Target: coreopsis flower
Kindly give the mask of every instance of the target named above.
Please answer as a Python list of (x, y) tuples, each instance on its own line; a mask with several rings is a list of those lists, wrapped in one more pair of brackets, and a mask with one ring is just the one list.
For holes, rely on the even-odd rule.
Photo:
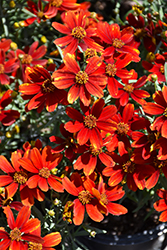
[(118, 215), (125, 214), (127, 213), (127, 209), (123, 206), (120, 204), (115, 203), (112, 201), (116, 201), (120, 199), (124, 196), (125, 192), (123, 191), (121, 186), (111, 187), (107, 187), (106, 183), (103, 182), (103, 179), (101, 175), (100, 176), (98, 184), (99, 185), (95, 185), (95, 184), (91, 179), (87, 179), (84, 183), (84, 187), (89, 191), (92, 196), (96, 197), (99, 202), (99, 203), (97, 206), (98, 210), (107, 215), (110, 213), (114, 215)]
[(65, 100), (66, 100), (66, 91), (57, 89), (53, 84), (53, 80), (51, 75), (50, 74), (46, 69), (39, 65), (37, 66), (32, 68), (28, 67), (27, 68), (25, 72), (26, 76), (29, 81), (29, 83), (24, 83), (19, 86), (19, 90), (22, 94), (23, 99), (30, 99), (27, 105), (26, 106), (27, 111), (34, 109), (37, 109), (38, 114), (39, 113), (43, 110), (44, 106), (46, 106), (47, 111), (52, 112), (56, 109), (57, 105)]
[(96, 97), (102, 98), (103, 96), (103, 89), (105, 86), (107, 82), (106, 81), (106, 77), (102, 74), (100, 66), (102, 62), (102, 60), (98, 57), (94, 57), (90, 58), (88, 63), (84, 71), (80, 68), (78, 64), (75, 60), (74, 56), (68, 53), (64, 58), (65, 67), (56, 71), (53, 73), (54, 83), (55, 86), (60, 89), (65, 89), (71, 87), (69, 91), (67, 96), (68, 102), (72, 104), (73, 102), (79, 98), (83, 103), (85, 106), (89, 106), (89, 105), (91, 101), (91, 95), (98, 96)]
[(77, 197), (73, 202), (73, 221), (75, 225), (81, 225), (84, 219), (85, 211), (87, 212), (89, 217), (93, 220), (98, 222), (102, 221), (104, 217), (101, 213), (97, 208), (97, 206), (96, 202), (90, 192), (84, 188), (83, 183), (83, 182), (80, 175), (76, 173), (71, 177), (73, 177), (73, 181), (72, 181), (66, 177), (63, 178), (62, 182), (63, 186), (68, 193), (72, 195)]
[[(18, 49), (15, 51), (10, 51), (8, 54), (9, 58), (16, 58), (20, 61), (21, 69), (21, 75), (23, 79), (24, 82), (26, 82), (27, 78), (26, 80), (25, 71), (26, 67), (32, 67), (36, 65), (42, 65), (42, 66), (46, 65), (48, 60), (44, 59), (39, 59), (42, 57), (46, 54), (47, 48), (45, 45), (41, 45), (38, 49), (39, 42), (38, 41), (34, 41), (31, 46), (25, 47), (25, 49), (23, 50)], [(19, 62), (18, 63), (19, 65)]]
[(43, 237), (42, 238), (44, 242), (43, 243), (29, 242), (28, 245), (28, 249), (33, 249), (31, 250), (36, 249), (45, 250), (55, 250), (55, 248), (52, 248), (58, 245), (61, 241), (61, 236), (59, 232), (53, 232), (49, 234), (48, 234)]
[(20, 193), (20, 197), (23, 204), (27, 206), (32, 206), (34, 203), (34, 196), (38, 201), (43, 201), (44, 199), (44, 195), (40, 190), (36, 188), (32, 189), (29, 189), (27, 185), (27, 181), (30, 175), (20, 166), (19, 160), (22, 156), (20, 152), (21, 151), (16, 151), (11, 154), (11, 165), (9, 162), (5, 157), (1, 155), (0, 158), (0, 169), (5, 173), (7, 173), (7, 175), (0, 175), (0, 187), (6, 187), (7, 192), (9, 197), (13, 197), (19, 188)]
[(149, 103), (144, 104), (143, 107), (144, 112), (151, 115), (160, 115), (159, 117), (155, 118), (155, 119), (151, 125), (150, 127), (152, 131), (156, 130), (161, 133), (162, 137), (163, 137), (167, 138), (167, 86), (162, 87), (162, 91), (156, 91), (153, 95), (153, 99), (156, 103), (151, 102)]
[(10, 207), (6, 207), (4, 208), (4, 212), (7, 218), (7, 222), (10, 229), (10, 233), (6, 232), (4, 228), (0, 228), (0, 239), (3, 241), (0, 241), (0, 245), (1, 249), (9, 249), (13, 250), (20, 249), (26, 250), (27, 249), (26, 244), (26, 242), (31, 241), (37, 243), (43, 243), (43, 239), (34, 232), (34, 230), (40, 227), (40, 222), (37, 218), (30, 219), (31, 211), (29, 207), (25, 206), (19, 211), (19, 212), (15, 221), (14, 216)]
[(145, 187), (145, 182), (146, 177), (148, 177), (154, 172), (154, 168), (150, 165), (149, 164), (145, 164), (144, 160), (140, 157), (136, 159), (135, 158), (135, 152), (133, 155), (131, 149), (125, 150), (123, 142), (119, 142), (118, 146), (118, 150), (119, 154), (113, 152), (110, 154), (113, 159), (115, 163), (115, 167), (106, 167), (102, 172), (103, 175), (109, 177), (108, 184), (110, 186), (115, 186), (122, 182), (123, 184), (127, 183), (128, 188), (134, 191), (138, 189), (143, 190)]
[(105, 141), (103, 141), (103, 145), (102, 147), (98, 149), (94, 147), (91, 145), (86, 144), (78, 148), (78, 152), (80, 155), (76, 160), (73, 166), (75, 170), (76, 169), (79, 170), (83, 169), (84, 174), (87, 176), (91, 175), (94, 171), (97, 165), (98, 160), (104, 164), (105, 166), (109, 166), (111, 167), (115, 165), (115, 164), (112, 158), (104, 152), (103, 151), (103, 146), (105, 146)]
[(7, 84), (11, 83), (10, 82), (10, 77), (6, 74), (10, 73), (15, 72), (19, 66), (17, 62), (17, 59), (16, 58), (12, 58), (7, 60), (6, 59), (5, 51), (2, 49), (0, 49), (0, 82), (2, 85)]
[(66, 12), (71, 10), (75, 10), (79, 8), (80, 6), (81, 5), (77, 3), (76, 4), (77, 0), (45, 0), (54, 10), (55, 11), (55, 15), (57, 15), (58, 12), (64, 12), (64, 11)]
[(108, 85), (107, 85), (109, 93), (113, 97), (117, 96), (118, 90), (118, 85), (119, 83), (117, 79), (115, 78), (117, 77), (122, 79), (123, 78), (131, 78), (129, 77), (133, 75), (132, 71), (129, 72), (129, 71), (124, 68), (132, 61), (132, 57), (129, 53), (128, 55), (120, 55), (116, 57), (111, 56), (109, 59), (105, 59), (105, 61), (102, 65), (101, 67), (104, 71), (104, 72), (108, 79)]
[(16, 120), (17, 119), (20, 117), (20, 113), (16, 110), (7, 110), (4, 108), (12, 102), (12, 95), (13, 91), (11, 90), (7, 90), (3, 95), (0, 100), (0, 122), (5, 126), (9, 126), (13, 124)]
[(24, 156), (23, 158), (19, 159), (19, 162), (23, 168), (27, 171), (31, 173), (31, 177), (28, 179), (27, 184), (30, 189), (37, 188), (37, 185), (42, 191), (46, 192), (50, 189), (52, 189), (58, 192), (63, 192), (63, 187), (61, 183), (61, 178), (56, 176), (52, 174), (52, 170), (59, 164), (62, 158), (61, 154), (52, 153), (52, 150), (50, 146), (45, 146), (41, 153), (39, 149), (35, 148), (35, 147), (30, 150), (28, 156)]
[(65, 157), (66, 157), (72, 162), (75, 158), (76, 156), (77, 146), (74, 140), (73, 135), (73, 134), (67, 131), (64, 127), (64, 123), (63, 122), (60, 126), (60, 131), (64, 138), (59, 137), (54, 135), (49, 138), (51, 142), (53, 142), (61, 145), (59, 145), (54, 148), (53, 147), (53, 152), (57, 153), (61, 152), (65, 150)]
[(136, 102), (142, 105), (147, 102), (142, 98), (147, 98), (151, 95), (146, 91), (138, 88), (140, 88), (143, 87), (147, 81), (147, 76), (144, 76), (140, 77), (137, 81), (138, 76), (137, 71), (136, 73), (133, 69), (129, 71), (133, 74), (130, 75), (128, 79), (122, 79), (122, 83), (124, 84), (118, 83), (118, 87), (119, 89), (117, 94), (115, 96), (113, 91), (112, 93), (113, 97), (118, 98), (121, 106), (124, 106), (128, 104), (130, 96), (135, 102)]
[(116, 114), (117, 110), (117, 108), (113, 105), (111, 105), (104, 107), (105, 104), (103, 99), (98, 99), (100, 100), (95, 101), (92, 107), (92, 108), (87, 107), (83, 107), (84, 116), (83, 114), (82, 114), (77, 110), (71, 107), (67, 107), (66, 112), (69, 117), (73, 119), (73, 121), (70, 121), (65, 124), (65, 129), (69, 131), (71, 133), (77, 133), (76, 137), (77, 141), (80, 145), (84, 145), (89, 140), (93, 147), (98, 149), (101, 148), (102, 144), (102, 139), (101, 130), (109, 132), (111, 128), (111, 122), (110, 120), (112, 116)]
[(42, 21), (40, 20), (46, 21), (48, 19), (52, 18), (57, 15), (57, 13), (56, 9), (52, 7), (52, 6), (48, 4), (47, 4), (44, 8), (41, 0), (38, 0), (38, 2), (37, 4), (30, 0), (27, 1), (28, 7), (25, 7), (25, 9), (29, 11), (29, 12), (33, 14), (33, 17), (31, 17), (23, 21), (24, 26), (28, 26), (32, 24), (35, 20), (36, 21), (39, 23)]
[(156, 58), (153, 63), (148, 62), (146, 61), (142, 61), (142, 66), (147, 70), (152, 73), (149, 78), (149, 80), (151, 80), (151, 76), (152, 74), (156, 74), (158, 79), (157, 79), (159, 83), (166, 82), (165, 76), (164, 72), (165, 72), (164, 68), (165, 64), (165, 57), (163, 55), (157, 54), (156, 53)]
[(57, 38), (54, 42), (54, 43), (62, 48), (66, 48), (63, 51), (64, 55), (67, 53), (71, 53), (72, 55), (77, 49), (79, 45), (84, 51), (87, 48), (93, 48), (97, 50), (98, 51), (102, 51), (103, 47), (95, 42), (91, 37), (95, 35), (96, 35), (96, 29), (92, 28), (89, 27), (88, 19), (87, 18), (83, 10), (81, 10), (76, 13), (71, 11), (68, 11), (65, 15), (64, 22), (65, 26), (57, 22), (52, 22), (52, 26), (61, 33), (66, 34), (67, 36), (59, 38)]
[(106, 56), (112, 56), (115, 52), (122, 53), (130, 54), (132, 56), (132, 60), (135, 61), (140, 61), (139, 52), (140, 54), (139, 50), (132, 46), (131, 43), (133, 42), (134, 38), (133, 29), (129, 27), (128, 28), (124, 28), (121, 32), (119, 25), (115, 23), (113, 24), (109, 24), (106, 22), (99, 22), (97, 32), (100, 38), (108, 45), (110, 45), (104, 50), (103, 55)]
[(161, 199), (157, 201), (153, 204), (155, 210), (159, 211), (157, 212), (162, 212), (159, 218), (159, 221), (164, 222), (166, 222), (167, 220), (167, 190), (162, 189), (158, 189), (160, 190), (157, 190), (157, 193), (158, 195)]

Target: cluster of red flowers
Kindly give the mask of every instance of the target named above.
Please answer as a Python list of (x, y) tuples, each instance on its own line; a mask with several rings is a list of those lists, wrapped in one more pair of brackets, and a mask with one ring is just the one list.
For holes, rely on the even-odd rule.
[[(75, 0), (47, 0), (44, 8), (40, 0), (37, 5), (32, 1), (28, 1), (27, 11), (34, 13), (32, 17), (24, 21), (24, 26), (30, 26), (34, 21), (40, 22), (55, 17), (59, 11), (61, 15), (61, 22), (53, 22), (52, 26), (61, 34), (65, 34), (52, 42), (62, 50), (63, 62), (57, 69), (52, 72), (47, 68), (47, 60), (41, 59), (46, 53), (46, 45), (39, 46), (37, 41), (23, 50), (14, 47), (12, 40), (5, 39), (0, 41), (0, 84), (9, 86), (13, 78), (22, 79), (23, 83), (15, 88), (23, 99), (28, 101), (25, 106), (26, 113), (35, 108), (39, 114), (45, 109), (49, 112), (54, 112), (58, 105), (66, 108), (66, 121), (60, 124), (60, 132), (64, 138), (54, 135), (50, 136), (50, 142), (55, 143), (55, 148), (48, 145), (42, 146), (42, 142), (37, 140), (34, 146), (27, 142), (23, 145), (23, 149), (19, 149), (11, 154), (11, 163), (1, 154), (0, 159), (0, 168), (4, 173), (0, 175), (0, 187), (4, 187), (5, 191), (0, 197), (0, 203), (6, 215), (8, 224), (11, 230), (8, 234), (4, 228), (0, 228), (0, 246), (4, 249), (35, 249), (35, 244), (43, 249), (50, 249), (61, 241), (61, 235), (57, 232), (41, 238), (40, 223), (38, 219), (30, 219), (30, 209), (34, 204), (34, 198), (40, 202), (45, 199), (45, 193), (52, 190), (58, 193), (70, 193), (70, 200), (66, 200), (62, 216), (65, 221), (79, 225), (83, 223), (85, 212), (93, 221), (101, 222), (107, 214), (119, 215), (127, 213), (127, 209), (117, 202), (125, 195), (124, 184), (130, 190), (134, 191), (154, 188), (159, 181), (161, 174), (167, 179), (167, 86), (162, 86), (166, 81), (165, 75), (166, 53), (155, 53), (157, 45), (167, 48), (167, 42), (163, 35), (167, 23), (160, 21), (155, 24), (149, 14), (147, 26), (142, 16), (130, 14), (127, 17), (128, 25), (121, 27), (115, 23), (109, 24), (93, 16), (88, 10), (88, 4), (77, 4)], [(0, 99), (0, 120), (3, 125), (8, 126), (14, 123), (19, 117), (19, 112), (15, 110), (5, 110), (6, 106), (11, 103), (14, 90), (7, 90)], [(160, 217), (160, 221), (167, 221), (167, 190), (159, 189), (158, 194), (161, 200), (154, 202), (154, 208), (158, 211), (164, 211)], [(142, 61), (142, 65), (150, 74), (141, 76), (133, 69), (129, 70), (129, 64), (134, 63), (139, 63), (141, 59), (139, 47), (142, 41), (149, 55)], [(152, 100), (147, 90), (148, 82), (157, 84), (159, 88), (153, 95)], [(64, 159), (72, 165), (62, 174), (58, 174), (59, 167)], [(18, 190), (21, 202), (11, 201)], [(11, 208), (20, 211), (15, 221)], [(11, 79), (7, 73), (11, 74)]]

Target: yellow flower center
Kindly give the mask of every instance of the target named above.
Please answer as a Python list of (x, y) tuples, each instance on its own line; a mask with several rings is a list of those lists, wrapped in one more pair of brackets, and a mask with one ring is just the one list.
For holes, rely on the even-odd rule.
[(100, 154), (101, 152), (102, 154), (102, 148), (98, 149), (94, 147), (91, 145), (90, 146), (90, 151), (92, 155), (96, 156)]
[(45, 167), (43, 167), (43, 168), (39, 170), (39, 175), (42, 176), (42, 177), (47, 179), (47, 177), (48, 179), (51, 174), (49, 169)]
[(90, 195), (89, 191), (85, 190), (87, 191), (84, 190), (80, 192), (78, 196), (79, 199), (83, 205), (88, 204), (90, 202), (91, 198), (91, 193)]
[(41, 19), (43, 16), (43, 11), (39, 11), (37, 14), (37, 17)]
[(2, 64), (0, 64), (0, 74), (3, 74), (5, 70), (4, 67), (4, 65)]
[(86, 58), (90, 58), (94, 56), (97, 56), (97, 53), (95, 49), (91, 48), (87, 48), (85, 52), (85, 56)]
[(27, 54), (24, 54), (21, 61), (23, 65), (24, 64), (30, 64), (31, 63), (33, 59), (31, 55)]
[(77, 84), (86, 84), (89, 78), (86, 72), (84, 71), (80, 71), (76, 74), (75, 79)]
[(138, 30), (137, 28), (134, 34), (134, 36), (138, 37), (140, 39), (145, 36), (146, 32), (146, 30), (142, 28), (138, 28)]
[(135, 164), (130, 161), (127, 161), (126, 163), (122, 165), (123, 171), (126, 173), (133, 173), (135, 169)]
[(123, 89), (127, 92), (129, 93), (133, 92), (134, 88), (131, 84), (126, 84)]
[(74, 28), (73, 28), (72, 32), (72, 36), (73, 36), (78, 39), (81, 40), (86, 36), (86, 32), (85, 29), (79, 26), (78, 26)]
[(164, 73), (164, 66), (162, 64), (160, 67), (160, 71), (163, 75)]
[(108, 200), (106, 194), (101, 194), (100, 199), (101, 202), (106, 205), (107, 203), (108, 205)]
[(117, 69), (115, 66), (115, 64), (110, 64), (106, 65), (106, 74), (108, 74), (110, 76), (114, 77), (116, 73)]
[(13, 229), (10, 233), (10, 237), (12, 241), (17, 240), (15, 241), (20, 241), (21, 239), (21, 232), (17, 227)]
[(63, 2), (63, 0), (51, 0), (50, 3), (51, 5), (57, 7), (57, 8), (61, 6)]
[(117, 124), (117, 130), (119, 134), (127, 134), (129, 130), (129, 125), (123, 122), (121, 122)]
[(42, 250), (42, 244), (39, 243), (29, 242), (28, 246), (28, 250)]
[(163, 115), (167, 117), (167, 107), (164, 111)]
[(45, 93), (49, 93), (47, 92), (51, 93), (49, 92), (54, 92), (56, 88), (52, 83), (50, 79), (46, 79), (43, 83), (42, 86), (42, 91)]
[(112, 42), (112, 44), (115, 48), (119, 48), (119, 49), (123, 47), (125, 43), (120, 39), (116, 38), (114, 38)]
[(22, 171), (18, 171), (17, 173), (16, 171), (13, 177), (14, 181), (20, 184), (22, 184), (26, 183), (27, 179), (28, 179), (28, 175), (26, 173)]
[(89, 115), (84, 118), (84, 122), (85, 126), (90, 128), (91, 129), (94, 127), (96, 127), (96, 124), (97, 118), (91, 114)]

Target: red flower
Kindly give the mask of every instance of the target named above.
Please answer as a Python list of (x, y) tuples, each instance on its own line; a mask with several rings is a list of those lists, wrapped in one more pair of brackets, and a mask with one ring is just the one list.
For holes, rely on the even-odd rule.
[[(29, 46), (27, 47), (23, 50), (18, 49), (15, 51), (10, 51), (8, 55), (9, 55), (10, 58), (16, 58), (16, 57), (20, 60), (22, 76), (23, 77), (23, 81), (26, 82), (25, 71), (26, 67), (28, 66), (30, 67), (38, 65), (42, 65), (42, 66), (46, 65), (47, 61), (46, 59), (39, 59), (42, 57), (46, 54), (47, 48), (45, 45), (43, 45), (38, 48), (37, 48), (39, 43), (40, 42), (36, 41), (29, 47)], [(19, 62), (18, 63), (19, 65)]]
[(37, 112), (40, 113), (43, 109), (45, 105), (47, 110), (47, 111), (51, 112), (55, 110), (58, 104), (58, 103), (62, 102), (67, 99), (66, 98), (66, 91), (57, 89), (53, 84), (53, 82), (52, 77), (48, 71), (41, 66), (37, 66), (32, 68), (28, 67), (27, 66), (26, 73), (27, 79), (31, 82), (29, 83), (25, 83), (19, 86), (19, 90), (22, 94), (23, 99), (30, 99), (30, 100), (26, 106), (27, 110), (37, 109)]
[(60, 145), (54, 148), (53, 147), (53, 152), (58, 153), (63, 151), (64, 149), (65, 151), (65, 155), (71, 162), (75, 159), (77, 147), (76, 143), (74, 141), (73, 134), (69, 132), (64, 128), (64, 124), (62, 123), (60, 126), (60, 130), (61, 134), (65, 137), (65, 139), (57, 136), (52, 136), (49, 138), (51, 142), (53, 142)]
[(47, 1), (52, 8), (54, 8), (55, 14), (56, 16), (58, 11), (61, 12), (67, 11), (74, 10), (78, 9), (80, 6), (80, 4), (76, 3), (78, 1), (74, 0), (44, 0)]
[(9, 196), (7, 189), (8, 188), (4, 188), (4, 192), (1, 192), (0, 195), (0, 207), (2, 207), (9, 206), (9, 207), (14, 209), (18, 211), (20, 211), (20, 210), (23, 206), (23, 204), (21, 202), (17, 201), (13, 201), (13, 198)]
[(27, 184), (30, 189), (36, 188), (38, 186), (42, 191), (46, 192), (50, 189), (52, 189), (58, 192), (63, 192), (63, 187), (61, 183), (61, 178), (57, 177), (58, 176), (53, 175), (51, 171), (59, 164), (62, 158), (62, 155), (58, 154), (54, 154), (51, 152), (52, 150), (50, 146), (45, 146), (45, 147), (42, 151), (42, 153), (36, 148), (31, 149), (28, 155), (28, 157), (26, 156), (21, 159), (19, 159), (19, 162), (22, 166), (25, 169), (33, 175), (28, 179)]
[(34, 249), (49, 250), (55, 250), (55, 248), (51, 248), (58, 245), (61, 241), (61, 236), (59, 232), (53, 232), (49, 234), (48, 234), (42, 238), (44, 242), (42, 243), (29, 242), (28, 245), (28, 249)]
[(74, 176), (73, 174), (74, 180), (73, 182), (66, 177), (62, 180), (63, 186), (70, 195), (77, 196), (77, 197), (73, 202), (73, 221), (75, 225), (81, 225), (83, 221), (85, 213), (85, 208), (87, 212), (89, 217), (93, 220), (98, 222), (102, 221), (104, 217), (103, 216), (99, 211), (97, 208), (97, 204), (96, 203), (94, 204), (95, 201), (91, 198), (93, 198), (90, 192), (84, 188), (82, 180), (79, 174), (75, 174)]
[(115, 106), (111, 105), (104, 107), (105, 104), (103, 99), (98, 99), (93, 105), (91, 109), (86, 107), (83, 108), (84, 114), (83, 116), (79, 111), (78, 111), (73, 108), (69, 107), (67, 107), (66, 112), (68, 116), (74, 120), (75, 121), (70, 121), (65, 124), (65, 129), (72, 133), (76, 133), (77, 131), (77, 142), (81, 145), (85, 144), (89, 139), (93, 147), (98, 149), (101, 148), (102, 144), (102, 138), (101, 131), (107, 131), (109, 132), (111, 128), (111, 120), (110, 122), (111, 117), (115, 114), (117, 110)]
[(24, 26), (28, 26), (34, 22), (36, 19), (39, 24), (42, 21), (40, 20), (46, 21), (46, 20), (51, 18), (57, 15), (57, 13), (56, 9), (52, 7), (52, 6), (48, 4), (43, 8), (41, 0), (38, 0), (38, 2), (36, 5), (33, 1), (29, 0), (28, 2), (27, 0), (28, 7), (24, 8), (33, 14), (33, 17), (31, 17), (23, 21), (24, 22)]
[(30, 208), (25, 206), (20, 210), (15, 221), (14, 216), (9, 206), (4, 208), (4, 213), (6, 214), (8, 225), (11, 231), (8, 233), (2, 228), (0, 228), (0, 239), (3, 239), (0, 243), (0, 248), (3, 249), (9, 249), (13, 250), (20, 249), (26, 250), (27, 249), (26, 244), (26, 242), (30, 241), (38, 243), (42, 243), (43, 239), (35, 233), (33, 231), (38, 228), (40, 227), (40, 222), (39, 220), (35, 218), (33, 219), (29, 219), (31, 212)]
[(105, 49), (103, 55), (106, 56), (110, 56), (114, 54), (116, 52), (123, 53), (127, 53), (131, 55), (133, 59), (131, 60), (136, 61), (140, 61), (139, 52), (140, 54), (139, 50), (132, 46), (131, 44), (133, 41), (134, 37), (132, 28), (125, 28), (121, 31), (120, 32), (120, 27), (119, 25), (115, 23), (113, 24), (109, 24), (106, 22), (99, 22), (98, 25), (98, 30), (97, 30), (99, 37), (108, 45), (112, 45)]
[(54, 72), (53, 75), (54, 80), (54, 84), (57, 88), (64, 89), (71, 87), (68, 93), (68, 97), (67, 98), (69, 103), (72, 103), (80, 97), (80, 99), (86, 107), (90, 104), (91, 100), (91, 94), (100, 98), (104, 97), (103, 96), (103, 89), (105, 86), (107, 82), (106, 83), (106, 78), (102, 73), (100, 68), (99, 68), (102, 62), (100, 58), (98, 57), (94, 57), (90, 58), (88, 63), (84, 71), (81, 70), (77, 63), (72, 55), (68, 53), (64, 58), (65, 67), (61, 69)]
[(9, 126), (13, 124), (20, 116), (19, 112), (15, 110), (4, 110), (6, 106), (10, 104), (12, 101), (12, 95), (13, 91), (11, 90), (7, 90), (3, 95), (1, 99), (0, 100), (0, 122), (5, 126)]
[(0, 158), (1, 166), (0, 164), (0, 169), (6, 173), (8, 174), (6, 175), (0, 175), (0, 187), (2, 187), (6, 186), (6, 189), (9, 197), (13, 197), (19, 188), (20, 193), (20, 197), (23, 204), (28, 206), (32, 206), (34, 203), (34, 196), (38, 201), (42, 201), (44, 200), (44, 196), (42, 192), (40, 190), (36, 189), (29, 189), (27, 185), (27, 181), (29, 177), (28, 173), (21, 168), (19, 161), (18, 163), (19, 160), (22, 156), (20, 152), (16, 151), (12, 153), (11, 158), (12, 165), (9, 163), (5, 157), (1, 155)]
[(162, 136), (166, 138), (167, 138), (167, 86), (162, 87), (162, 91), (156, 91), (154, 95), (153, 93), (153, 100), (157, 103), (147, 103), (143, 105), (143, 111), (151, 115), (162, 115), (158, 117), (157, 117), (151, 125), (151, 130), (156, 130), (161, 133)]
[(142, 105), (147, 102), (142, 98), (146, 98), (150, 96), (150, 95), (147, 91), (138, 89), (142, 87), (143, 87), (147, 81), (147, 76), (143, 76), (141, 77), (137, 80), (138, 75), (133, 68), (130, 72), (133, 74), (127, 79), (122, 79), (123, 85), (119, 83), (118, 84), (119, 89), (118, 93), (114, 95), (114, 92), (112, 93), (113, 97), (118, 98), (119, 98), (119, 102), (121, 106), (123, 106), (127, 105), (130, 96), (135, 102), (136, 102)]
[[(78, 153), (82, 154), (76, 159), (76, 161), (73, 166), (75, 167), (73, 168), (79, 170), (83, 169), (84, 174), (87, 176), (93, 173), (96, 167), (98, 160), (100, 160), (105, 166), (109, 166), (111, 167), (115, 165), (115, 164), (111, 157), (104, 152), (103, 151), (103, 147), (102, 147), (98, 149), (94, 147), (91, 145), (82, 145), (84, 146), (80, 147), (79, 146)], [(103, 146), (105, 146), (105, 142), (103, 142)]]
[(113, 57), (113, 56), (108, 59), (105, 60), (105, 64), (104, 62), (101, 67), (108, 78), (108, 90), (110, 94), (112, 97), (116, 97), (118, 92), (118, 84), (120, 85), (116, 77), (123, 78), (130, 78), (130, 77), (133, 73), (126, 70), (125, 68), (132, 60), (132, 56), (130, 55), (120, 55), (116, 57)]
[(8, 51), (10, 47), (11, 41), (12, 43), (11, 39), (1, 39), (0, 44), (0, 49), (4, 50), (4, 52)]
[(73, 54), (77, 49), (79, 44), (79, 46), (84, 50), (84, 48), (93, 48), (97, 50), (98, 51), (102, 51), (103, 48), (98, 44), (91, 38), (89, 37), (96, 35), (96, 30), (93, 28), (89, 28), (89, 23), (87, 23), (88, 20), (83, 10), (81, 10), (76, 13), (71, 11), (68, 11), (65, 16), (64, 21), (65, 25), (63, 25), (57, 22), (52, 22), (52, 26), (61, 33), (68, 35), (62, 38), (59, 38), (54, 41), (55, 44), (58, 45), (63, 48), (67, 45), (67, 46), (64, 50), (64, 54), (69, 53)]
[(123, 206), (119, 204), (118, 204), (112, 202), (122, 198), (124, 196), (125, 192), (123, 191), (121, 186), (111, 187), (108, 188), (106, 184), (106, 183), (103, 182), (103, 178), (100, 176), (98, 185), (97, 188), (95, 184), (92, 180), (88, 179), (84, 182), (84, 185), (87, 190), (95, 197), (98, 199), (99, 203), (97, 206), (98, 209), (107, 215), (110, 213), (114, 215), (121, 215), (127, 213), (127, 209)]
[(6, 61), (5, 54), (4, 50), (2, 49), (0, 49), (0, 83), (4, 85), (4, 84), (8, 84), (10, 83), (10, 79), (8, 75), (7, 74), (7, 73), (11, 73), (15, 71), (16, 71), (19, 66), (17, 63), (17, 59), (15, 58), (10, 59)]
[[(142, 61), (142, 66), (147, 70), (152, 73), (157, 75), (158, 79), (158, 81), (159, 83), (166, 82), (164, 71), (166, 70), (164, 70), (165, 62), (165, 57), (163, 55), (157, 54), (156, 53), (156, 58), (153, 64), (151, 63), (146, 61)], [(151, 81), (151, 76), (150, 79)]]
[(157, 192), (158, 195), (161, 199), (160, 200), (155, 202), (153, 206), (155, 207), (153, 208), (159, 212), (162, 212), (159, 218), (159, 221), (164, 222), (166, 222), (167, 220), (167, 191), (162, 189), (159, 189)]

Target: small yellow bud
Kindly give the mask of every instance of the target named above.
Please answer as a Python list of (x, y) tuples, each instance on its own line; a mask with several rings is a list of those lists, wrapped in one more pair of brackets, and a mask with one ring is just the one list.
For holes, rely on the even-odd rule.
[(16, 134), (20, 133), (20, 129), (18, 125), (15, 125), (14, 130), (13, 128), (13, 132), (18, 133)]
[(49, 209), (48, 214), (53, 217), (55, 214), (54, 210), (50, 210)]
[(41, 37), (41, 42), (43, 43), (47, 43), (47, 38), (44, 36)]
[(58, 170), (59, 169), (55, 168), (51, 170), (51, 173), (54, 175), (56, 175), (58, 171)]
[(144, 7), (140, 5), (133, 5), (132, 8), (138, 15), (142, 14), (142, 13), (144, 9)]
[(154, 62), (156, 58), (155, 59), (155, 54), (153, 52), (149, 52), (146, 57), (146, 60), (149, 62)]
[(11, 0), (9, 4), (10, 8), (15, 8), (16, 5), (14, 1), (12, 0)]
[(16, 29), (20, 28), (20, 26), (18, 22), (15, 22), (14, 25), (15, 30)]
[(49, 63), (49, 65), (54, 63), (53, 59), (49, 58), (47, 62), (48, 65)]
[(91, 231), (90, 234), (91, 237), (95, 237), (96, 233), (95, 231)]
[(56, 198), (53, 203), (55, 206), (59, 205), (60, 201), (60, 200)]
[(10, 47), (13, 51), (17, 50), (17, 48), (18, 48), (16, 43), (15, 42), (11, 42)]
[(12, 136), (12, 132), (11, 131), (7, 131), (6, 133), (6, 137), (9, 138), (13, 137)]
[(4, 187), (0, 187), (0, 194), (6, 193), (5, 192), (5, 188)]
[(19, 24), (20, 27), (24, 27), (24, 21), (20, 21)]
[(158, 78), (156, 74), (152, 74), (151, 76), (151, 80), (152, 82), (156, 82)]

